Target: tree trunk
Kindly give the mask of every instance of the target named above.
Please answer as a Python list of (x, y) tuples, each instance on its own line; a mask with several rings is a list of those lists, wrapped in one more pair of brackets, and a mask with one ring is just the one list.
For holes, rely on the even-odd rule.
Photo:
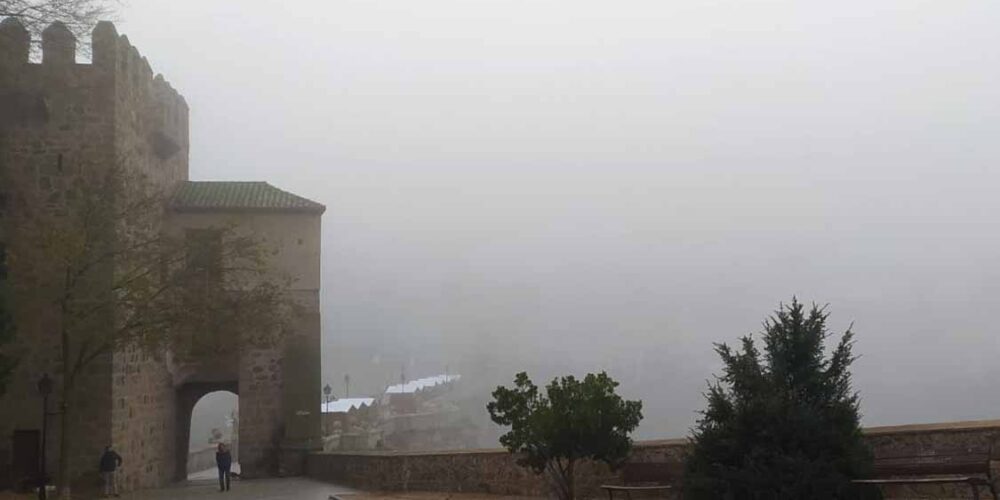
[(573, 459), (569, 459), (567, 463), (566, 474), (566, 478), (565, 476), (567, 495), (567, 500), (575, 500), (575, 482), (574, 465), (575, 461)]
[(70, 388), (66, 387), (63, 394), (64, 401), (61, 406), (60, 419), (60, 445), (57, 487), (59, 491), (59, 498), (66, 499), (70, 499), (70, 483), (71, 475), (70, 466), (71, 440), (70, 433), (71, 412), (70, 410), (72, 406), (67, 401)]
[(556, 460), (551, 460), (546, 465), (546, 471), (548, 474), (548, 482), (555, 496), (559, 500), (568, 500), (568, 490), (566, 484), (565, 475), (560, 463)]
[(60, 443), (59, 466), (57, 485), (59, 497), (67, 500), (71, 497), (70, 488), (71, 473), (70, 468), (71, 438), (70, 425), (71, 398), (75, 385), (76, 370), (70, 368), (71, 352), (69, 340), (69, 332), (66, 325), (69, 308), (70, 292), (72, 287), (71, 270), (67, 267), (65, 274), (64, 289), (65, 293), (60, 303), (60, 320), (61, 360), (63, 378), (62, 399), (60, 407)]

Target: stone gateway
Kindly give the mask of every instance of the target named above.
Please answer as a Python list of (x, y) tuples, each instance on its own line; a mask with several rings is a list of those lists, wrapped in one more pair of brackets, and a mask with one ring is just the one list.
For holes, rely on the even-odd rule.
[[(186, 476), (191, 411), (199, 398), (212, 391), (225, 390), (239, 394), (239, 455), (244, 477), (301, 473), (306, 452), (320, 448), (320, 229), (325, 206), (261, 182), (202, 182), (189, 180), (188, 106), (184, 100), (110, 23), (102, 22), (93, 31), (91, 64), (76, 63), (76, 41), (65, 26), (56, 22), (43, 32), (41, 63), (30, 62), (30, 36), (18, 21), (10, 17), (0, 22), (0, 169), (26, 173), (57, 201), (77, 176), (93, 175), (113, 164), (143, 175), (171, 195), (162, 223), (165, 230), (180, 233), (225, 225), (260, 236), (277, 249), (267, 264), (291, 279), (291, 294), (300, 307), (290, 333), (269, 349), (240, 349), (231, 355), (203, 362), (177, 362), (169, 356), (153, 356), (136, 349), (119, 349), (90, 366), (76, 391), (75, 416), (68, 429), (59, 429), (57, 418), (50, 418), (46, 454), (49, 474), (57, 473), (59, 432), (69, 432), (76, 436), (71, 464), (78, 481), (92, 481), (97, 460), (106, 445), (111, 444), (125, 460), (119, 476), (123, 490), (156, 487)], [(60, 337), (52, 333), (58, 310), (19, 325), (15, 348), (20, 361), (0, 402), (0, 479), (29, 473), (24, 467), (37, 452), (42, 421), (41, 398), (35, 384), (43, 373), (51, 373), (56, 386), (55, 399), (61, 397), (57, 358)], [(4, 186), (0, 186), (0, 251), (4, 241)]]

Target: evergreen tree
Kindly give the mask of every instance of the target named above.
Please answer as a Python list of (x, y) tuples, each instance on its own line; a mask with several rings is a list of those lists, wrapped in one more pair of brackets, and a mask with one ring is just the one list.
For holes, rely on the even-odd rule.
[(857, 493), (849, 481), (864, 474), (870, 465), (870, 452), (863, 438), (859, 422), (859, 397), (851, 388), (850, 364), (856, 359), (852, 354), (853, 334), (848, 328), (830, 355), (826, 356), (824, 345), (830, 335), (826, 329), (827, 312), (814, 304), (809, 311), (794, 298), (790, 306), (782, 306), (764, 324), (762, 354), (751, 336), (741, 338), (742, 351), (733, 350), (727, 344), (716, 344), (715, 349), (724, 363), (723, 373), (706, 393), (707, 406), (694, 431), (693, 446), (687, 458), (684, 496), (689, 499), (751, 499), (772, 500), (857, 498)]

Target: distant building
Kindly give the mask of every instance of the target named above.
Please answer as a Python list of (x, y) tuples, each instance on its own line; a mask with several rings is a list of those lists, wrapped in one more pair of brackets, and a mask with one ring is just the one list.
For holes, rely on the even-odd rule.
[(375, 400), (374, 398), (361, 397), (363, 398), (343, 398), (331, 401), (331, 402), (321, 404), (321, 411), (324, 415), (329, 414), (347, 413), (352, 410), (365, 408), (374, 404)]
[(461, 376), (444, 374), (420, 379), (388, 387), (384, 396), (386, 403), (382, 406), (380, 425), (382, 447), (394, 450), (436, 450), (473, 448), (478, 447), (479, 431), (471, 412), (484, 411), (480, 408), (470, 408), (466, 405), (460, 385)]
[(323, 450), (359, 450), (375, 448), (378, 441), (377, 425), (378, 417), (375, 398), (364, 397), (360, 398), (344, 398), (321, 404), (321, 409), (324, 439)]
[(346, 398), (322, 405), (325, 435), (324, 450), (388, 449), (393, 450), (433, 450), (471, 448), (478, 447), (481, 433), (470, 413), (482, 410), (477, 403), (475, 410), (468, 406), (459, 385), (462, 376), (445, 374), (428, 377), (389, 386), (378, 400), (374, 398)]

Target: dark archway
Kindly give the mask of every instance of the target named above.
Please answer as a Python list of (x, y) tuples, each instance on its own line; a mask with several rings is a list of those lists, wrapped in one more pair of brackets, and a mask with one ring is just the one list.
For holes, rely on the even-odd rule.
[(238, 416), (239, 396), (229, 391), (218, 391), (205, 394), (194, 406), (192, 411), (187, 466), (187, 480), (193, 480), (217, 477), (215, 473), (216, 463), (215, 456), (219, 443), (225, 443), (229, 449), (233, 463), (233, 472), (240, 473), (239, 462)]
[(177, 404), (176, 439), (175, 443), (176, 457), (175, 480), (182, 481), (187, 479), (187, 466), (191, 428), (191, 418), (195, 404), (206, 394), (219, 391), (227, 391), (239, 395), (238, 380), (224, 382), (193, 382), (184, 384), (177, 389)]

